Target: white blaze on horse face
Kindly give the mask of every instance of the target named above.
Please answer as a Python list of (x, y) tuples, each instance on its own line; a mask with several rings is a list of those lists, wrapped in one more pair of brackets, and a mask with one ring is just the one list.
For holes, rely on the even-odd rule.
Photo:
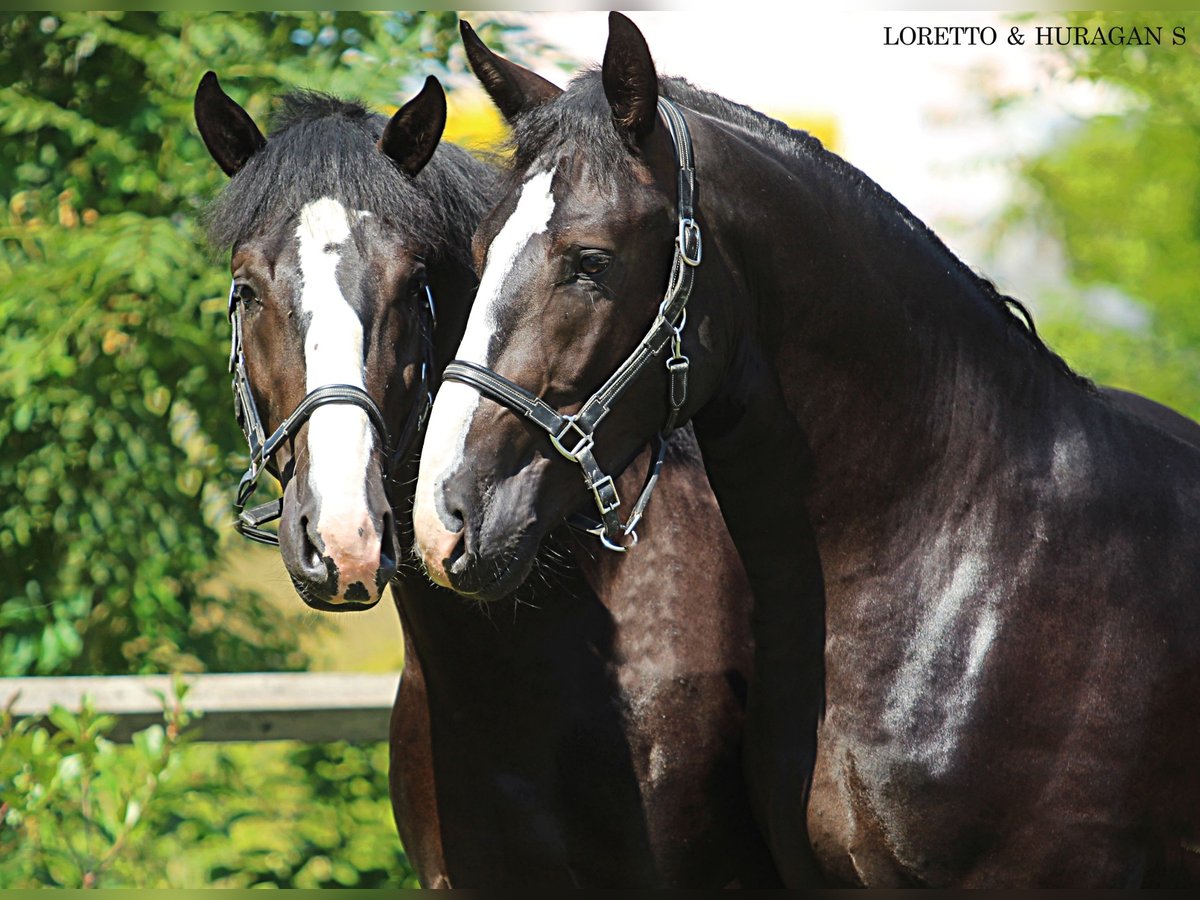
[[(300, 308), (308, 317), (305, 339), (306, 391), (328, 384), (350, 384), (364, 389), (363, 327), (359, 318), (342, 293), (336, 276), (341, 246), (351, 236), (350, 219), (345, 208), (334, 199), (324, 198), (307, 204), (301, 211), (296, 232), (302, 280)], [(324, 554), (340, 562), (348, 556), (361, 562), (378, 564), (380, 539), (367, 508), (366, 479), (374, 437), (366, 412), (350, 404), (329, 404), (315, 409), (309, 420), (307, 434), (309, 458), (308, 483), (320, 507), (316, 529), (325, 544)], [(350, 584), (339, 584), (339, 594)]]
[[(516, 262), (533, 237), (546, 231), (555, 208), (551, 185), (554, 173), (553, 169), (533, 176), (523, 185), (514, 210), (489, 247), (483, 275), (456, 358), (487, 366), (489, 345), (498, 323), (503, 287)], [(457, 382), (445, 382), (439, 389), (426, 431), (414, 507), (414, 525), (419, 546), (428, 563), (437, 569), (444, 557), (438, 537), (450, 538), (450, 528), (439, 515), (436, 499), (446, 479), (462, 466), (465, 440), (480, 397), (475, 389)], [(441, 573), (431, 570), (435, 578)], [(453, 543), (445, 551), (453, 550)]]

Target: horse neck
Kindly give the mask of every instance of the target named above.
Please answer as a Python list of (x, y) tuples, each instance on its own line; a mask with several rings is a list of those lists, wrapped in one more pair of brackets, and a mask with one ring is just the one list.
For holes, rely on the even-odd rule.
[(730, 288), (740, 296), (722, 299), (722, 308), (740, 321), (724, 323), (734, 331), (736, 389), (747, 396), (763, 392), (763, 380), (778, 377), (782, 406), (798, 423), (813, 463), (805, 502), (818, 533), (894, 532), (898, 507), (959, 502), (1044, 425), (1050, 393), (1077, 390), (1073, 378), (1057, 370), (1052, 357), (1021, 332), (1023, 327), (920, 222), (853, 168), (817, 148), (781, 153), (778, 146), (733, 128), (698, 128), (698, 173), (705, 202), (705, 241), (735, 274)]

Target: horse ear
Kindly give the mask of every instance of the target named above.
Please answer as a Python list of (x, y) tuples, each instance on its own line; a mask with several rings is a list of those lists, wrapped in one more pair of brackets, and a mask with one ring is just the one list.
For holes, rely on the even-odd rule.
[(430, 160), (440, 140), (446, 124), (447, 110), (444, 91), (438, 79), (428, 75), (421, 92), (397, 111), (387, 124), (378, 143), (379, 149), (396, 163), (410, 177), (417, 175)]
[(640, 31), (632, 21), (615, 10), (609, 14), (609, 36), (602, 66), (602, 82), (618, 129), (638, 139), (646, 136), (654, 126), (657, 113), (658, 85), (656, 70), (647, 44)]
[(466, 20), (460, 20), (460, 31), (470, 66), (504, 117), (511, 122), (524, 111), (548, 101), (562, 93), (562, 89), (533, 72), (509, 61), (492, 52), (481, 40)]
[(211, 155), (226, 174), (232, 177), (242, 168), (249, 158), (266, 144), (266, 140), (248, 114), (221, 89), (216, 74), (209, 70), (201, 79), (194, 99), (194, 115), (201, 135)]

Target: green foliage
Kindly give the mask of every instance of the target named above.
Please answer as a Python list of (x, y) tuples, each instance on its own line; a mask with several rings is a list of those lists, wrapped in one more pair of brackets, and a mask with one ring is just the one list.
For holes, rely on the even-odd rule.
[(159, 842), (169, 862), (163, 886), (321, 888), (336, 887), (375, 888), (420, 886), (400, 845), (387, 798), (388, 749), (385, 743), (363, 746), (345, 744), (301, 744), (278, 742), (258, 745), (195, 745), (187, 749), (184, 762), (195, 778), (206, 779), (206, 789), (193, 793), (177, 833)]
[[(1095, 116), (1079, 123), (1060, 143), (1023, 165), (1023, 173), (1037, 195), (1034, 207), (1028, 211), (1062, 240), (1074, 280), (1082, 288), (1115, 288), (1143, 306), (1150, 322), (1143, 331), (1107, 325), (1092, 315), (1082, 289), (1064, 313), (1046, 322), (1045, 333), (1069, 360), (1099, 380), (1142, 392), (1200, 419), (1200, 305), (1197, 301), (1197, 274), (1200, 270), (1200, 16), (1181, 12), (1168, 18), (1187, 27), (1188, 44), (1156, 47), (1085, 46), (1059, 48), (1076, 76), (1106, 86), (1124, 98), (1121, 112)], [(1147, 15), (1129, 12), (1066, 13), (1066, 23), (1094, 28), (1146, 24)]]
[(86, 888), (125, 884), (168, 817), (163, 800), (180, 772), (179, 756), (191, 718), (181, 705), (186, 689), (178, 681), (174, 699), (164, 703), (164, 721), (134, 735), (132, 747), (121, 752), (106, 736), (117, 722), (112, 716), (97, 715), (88, 703), (76, 714), (55, 706), (46, 725), (30, 718), (14, 723), (10, 709), (0, 714), (0, 888), (55, 886)]
[(387, 798), (387, 745), (303, 745), (292, 743), (217, 745), (195, 743), (181, 681), (173, 699), (164, 704), (164, 721), (135, 734), (131, 745), (117, 745), (106, 738), (116, 721), (85, 706), (78, 714), (56, 707), (45, 722), (0, 714), (0, 889), (43, 887), (175, 888), (194, 887), (416, 887), (418, 882), (396, 837)]
[(383, 108), (404, 101), (426, 73), (443, 71), (456, 34), (454, 13), (238, 13), (206, 15), (177, 11), (0, 14), (0, 258), (0, 528), (0, 674), (140, 673), (174, 669), (236, 671), (303, 667), (294, 630), (255, 594), (209, 587), (232, 516), (230, 501), (245, 446), (234, 422), (225, 365), (227, 273), (203, 245), (196, 214), (225, 180), (195, 132), (191, 102), (201, 74), (211, 68), (262, 123), (271, 98), (298, 85), (362, 97)]

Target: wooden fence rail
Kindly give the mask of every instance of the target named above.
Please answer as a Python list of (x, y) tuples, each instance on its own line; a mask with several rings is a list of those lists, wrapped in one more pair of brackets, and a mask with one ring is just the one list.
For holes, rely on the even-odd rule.
[[(243, 674), (208, 674), (184, 676), (190, 687), (183, 704), (186, 709), (204, 713), (198, 724), (200, 741), (258, 741), (288, 739), (316, 742), (339, 740), (362, 742), (387, 740), (390, 713), (399, 683), (399, 674), (281, 673), (251, 673)], [(11, 703), (15, 718), (46, 715), (55, 704), (76, 712), (87, 695), (97, 711), (117, 716), (118, 724), (109, 738), (127, 743), (133, 733), (161, 720), (163, 704), (156, 690), (169, 699), (173, 696), (171, 676), (0, 677), (0, 709)]]

